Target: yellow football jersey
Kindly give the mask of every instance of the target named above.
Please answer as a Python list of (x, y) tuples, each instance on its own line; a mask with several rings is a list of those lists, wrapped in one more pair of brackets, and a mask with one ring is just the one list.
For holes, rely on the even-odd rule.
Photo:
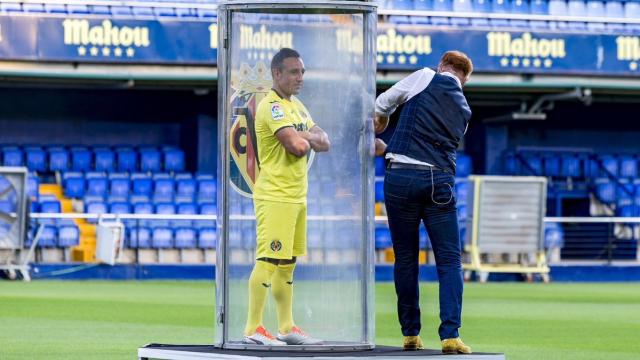
[(259, 103), (256, 111), (255, 128), (260, 168), (260, 172), (253, 190), (253, 195), (255, 199), (295, 203), (302, 203), (306, 201), (307, 189), (307, 156), (299, 158), (287, 152), (284, 146), (280, 143), (275, 134), (280, 130), (287, 127), (292, 127), (298, 131), (307, 131), (315, 125), (305, 106), (293, 95), (290, 100), (282, 98), (272, 89)]

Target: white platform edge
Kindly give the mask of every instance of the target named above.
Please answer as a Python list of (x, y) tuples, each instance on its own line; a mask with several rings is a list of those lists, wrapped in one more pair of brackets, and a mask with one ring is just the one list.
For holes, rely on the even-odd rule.
[(459, 355), (452, 355), (406, 356), (376, 356), (368, 357), (342, 356), (336, 357), (336, 356), (296, 357), (264, 357), (254, 356), (228, 355), (216, 353), (208, 353), (181, 351), (147, 348), (138, 348), (138, 359), (184, 360), (196, 360), (209, 359), (232, 360), (302, 360), (306, 359), (323, 360), (363, 360), (367, 359), (384, 360), (397, 360), (401, 359), (412, 360), (432, 360), (430, 359), (439, 360), (506, 360), (505, 354), (481, 354)]

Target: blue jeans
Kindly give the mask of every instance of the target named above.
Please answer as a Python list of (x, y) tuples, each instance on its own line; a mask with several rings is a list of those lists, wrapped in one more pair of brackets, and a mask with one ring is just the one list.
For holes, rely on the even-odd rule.
[(454, 187), (454, 176), (443, 171), (434, 168), (432, 172), (428, 169), (386, 169), (384, 188), (385, 202), (395, 255), (394, 280), (398, 300), (397, 309), (402, 332), (404, 336), (414, 336), (419, 334), (421, 328), (418, 279), (419, 271), (419, 222), (424, 221), (434, 252), (439, 282), (440, 323), (439, 334), (441, 339), (454, 338), (458, 337), (458, 330), (461, 325), (463, 282), (461, 262), (461, 254)]

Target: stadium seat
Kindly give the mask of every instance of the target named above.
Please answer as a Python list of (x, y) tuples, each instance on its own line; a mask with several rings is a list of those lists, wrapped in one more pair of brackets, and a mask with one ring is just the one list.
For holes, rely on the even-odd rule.
[(465, 178), (462, 179), (458, 178), (457, 180), (456, 178), (455, 189), (457, 199), (457, 203), (458, 205), (462, 205), (466, 204), (468, 199), (469, 193), (470, 184), (468, 180)]
[(168, 7), (154, 7), (153, 10), (154, 10), (154, 14), (158, 17), (176, 17), (176, 12), (174, 8)]
[(117, 171), (124, 172), (132, 172), (137, 170), (137, 154), (134, 150), (130, 149), (121, 149), (116, 151), (117, 165)]
[(173, 149), (164, 152), (164, 167), (165, 171), (172, 172), (177, 172), (184, 171), (185, 167), (185, 156), (183, 151), (178, 149)]
[(638, 175), (637, 163), (637, 159), (633, 156), (621, 156), (619, 162), (619, 176), (627, 178), (636, 178)]
[(44, 5), (47, 13), (60, 14), (67, 14), (67, 10), (66, 5), (62, 4), (49, 3), (45, 3)]
[(574, 177), (579, 178), (583, 176), (581, 165), (581, 160), (577, 157), (573, 155), (563, 155), (561, 158), (561, 164), (560, 175), (566, 177)]
[(384, 181), (376, 181), (375, 184), (375, 202), (384, 202)]
[(111, 11), (109, 7), (110, 6), (98, 5), (92, 5), (94, 6), (89, 6), (89, 10), (91, 14), (98, 15), (111, 15)]
[(53, 172), (61, 172), (66, 171), (69, 167), (69, 154), (66, 150), (58, 148), (59, 149), (49, 149), (49, 170)]
[(24, 154), (20, 149), (16, 148), (5, 148), (3, 151), (3, 166), (17, 167), (24, 166)]
[(616, 204), (618, 207), (633, 204), (635, 199), (635, 195), (634, 190), (634, 183), (624, 182), (620, 185), (616, 186)]
[(135, 6), (133, 7), (132, 8), (132, 12), (133, 16), (137, 18), (141, 18), (154, 17), (155, 15), (152, 8), (151, 7)]
[(127, 17), (132, 15), (132, 8), (129, 6), (111, 6), (111, 14), (115, 16), (123, 16)]
[(626, 1), (624, 4), (624, 14), (626, 18), (631, 19), (636, 19), (640, 18), (640, 2), (634, 1)]
[(84, 178), (81, 173), (76, 177), (70, 177), (65, 180), (64, 185), (64, 192), (67, 197), (74, 198), (80, 198), (84, 197), (85, 193), (85, 187), (86, 183)]
[(375, 231), (375, 246), (376, 250), (385, 249), (392, 247), (392, 243), (390, 229), (386, 226), (376, 226)]
[[(185, 19), (193, 18), (197, 18), (198, 16), (196, 9), (188, 8), (176, 8), (175, 11), (177, 17)], [(292, 16), (287, 19), (292, 19)]]
[[(92, 214), (99, 214), (97, 215), (108, 213), (108, 211), (107, 204), (103, 202), (90, 202), (86, 204), (85, 205), (85, 213)], [(88, 219), (87, 222), (92, 223), (96, 223), (98, 219)]]
[(587, 0), (586, 7), (586, 15), (590, 17), (602, 17), (606, 16), (605, 6), (604, 2), (596, 0)]
[(40, 203), (40, 212), (43, 213), (60, 213), (61, 211), (61, 205), (59, 201), (57, 200), (45, 200)]
[(428, 11), (433, 9), (433, 0), (414, 0), (413, 2), (413, 6), (414, 10), (421, 11)]
[(102, 149), (95, 152), (95, 170), (97, 171), (110, 172), (114, 171), (115, 158), (114, 153), (110, 150)]
[(426, 229), (422, 223), (421, 224), (419, 228), (419, 249), (422, 250), (429, 250), (432, 248), (428, 234), (427, 230)]
[(472, 2), (471, 0), (453, 0), (452, 6), (452, 10), (456, 12), (471, 12), (473, 11), (473, 7)]
[(385, 172), (385, 161), (384, 157), (380, 156), (377, 156), (375, 159), (375, 176), (384, 176)]
[(57, 242), (58, 238), (57, 229), (54, 225), (42, 225), (44, 226), (40, 234), (39, 242), (37, 246), (43, 248), (52, 248), (57, 246)]
[(215, 202), (217, 201), (217, 185), (215, 180), (205, 180), (198, 181), (198, 202), (202, 203)]
[(561, 16), (565, 16), (568, 15), (568, 11), (567, 4), (565, 0), (549, 0), (548, 7), (548, 11), (549, 15)]
[(111, 180), (110, 187), (110, 196), (117, 197), (128, 198), (130, 191), (130, 181), (125, 178), (116, 178)]
[(585, 2), (582, 0), (568, 0), (567, 7), (568, 15), (573, 16), (578, 16), (582, 17), (587, 16), (587, 10)]
[(421, 25), (431, 24), (430, 23), (429, 17), (423, 16), (410, 16), (412, 24)]
[(491, 3), (491, 12), (496, 13), (510, 13), (511, 11), (511, 0), (493, 0)]
[(387, 8), (395, 10), (413, 10), (413, 2), (410, 0), (387, 0)]
[(388, 20), (390, 23), (399, 25), (406, 24), (411, 24), (411, 20), (409, 16), (391, 15), (393, 16), (389, 16)]
[(71, 150), (71, 159), (72, 163), (71, 167), (73, 171), (91, 171), (92, 156), (91, 152), (85, 148), (76, 148)]
[(156, 249), (167, 248), (173, 248), (173, 233), (171, 229), (166, 227), (159, 227), (152, 230), (151, 247)]
[(192, 179), (179, 179), (181, 180), (177, 180), (177, 196), (184, 197), (188, 197), (193, 198), (196, 192), (196, 181)]
[(102, 176), (103, 177), (97, 177), (89, 178), (87, 175), (87, 184), (86, 195), (105, 197), (107, 194), (108, 185), (108, 181), (106, 177)]
[(520, 164), (520, 170), (519, 175), (527, 175), (540, 176), (543, 174), (542, 157), (536, 154), (527, 154), (522, 156), (523, 160), (524, 160), (524, 164)]
[(198, 247), (202, 249), (212, 249), (216, 248), (217, 242), (217, 232), (215, 228), (203, 228), (199, 230), (198, 237)]
[(129, 240), (129, 247), (134, 248), (138, 248), (145, 249), (151, 247), (151, 230), (146, 227), (136, 227), (131, 230)]
[(145, 195), (150, 196), (152, 192), (153, 186), (153, 182), (150, 177), (145, 175), (141, 176), (133, 176), (131, 177), (132, 181), (133, 195)]
[(433, 0), (433, 10), (436, 11), (452, 11), (452, 0)]
[(20, 3), (1, 3), (0, 6), (0, 11), (2, 12), (11, 13), (18, 12), (22, 12), (22, 8)]
[(530, 4), (530, 13), (536, 15), (546, 15), (549, 13), (548, 2), (549, 1), (543, 0), (532, 0)]
[(38, 176), (34, 174), (29, 174), (27, 180), (27, 197), (33, 201), (38, 201), (39, 197), (39, 186), (40, 182)]
[(596, 197), (604, 203), (610, 204), (615, 203), (616, 199), (616, 194), (615, 185), (607, 179), (596, 179)]
[(195, 230), (190, 228), (178, 228), (175, 232), (175, 247), (180, 249), (191, 248), (195, 248), (196, 246), (197, 239)]
[(69, 4), (68, 3), (67, 8), (68, 13), (73, 14), (88, 14), (90, 13), (89, 9), (87, 5), (75, 4)]
[(154, 188), (154, 201), (172, 201), (174, 194), (174, 179), (159, 179), (155, 181)]
[(25, 148), (26, 165), (30, 172), (31, 171), (42, 172), (47, 170), (46, 156), (46, 152), (42, 148), (36, 147), (31, 147), (29, 148)]
[(457, 159), (456, 176), (461, 177), (465, 177), (469, 176), (472, 172), (472, 164), (471, 157), (468, 155), (459, 153)]
[(615, 156), (609, 155), (600, 155), (600, 161), (604, 170), (600, 169), (602, 170), (601, 176), (608, 176), (610, 175), (616, 177), (618, 176), (619, 166), (618, 161)]
[(26, 13), (44, 13), (45, 11), (44, 4), (36, 4), (27, 3), (23, 4), (23, 11)]
[(545, 155), (543, 159), (544, 159), (544, 175), (554, 177), (560, 176), (561, 172), (561, 159), (558, 154), (551, 153)]
[[(513, 0), (511, 3), (511, 7), (510, 9), (511, 13), (518, 14), (531, 14), (530, 6), (528, 0)], [(518, 19), (509, 19), (509, 24), (514, 27), (528, 27), (529, 25), (528, 20)]]
[(161, 171), (161, 155), (159, 151), (155, 150), (148, 149), (140, 152), (140, 167), (141, 171), (146, 172), (157, 172)]
[(58, 227), (58, 247), (70, 247), (79, 245), (79, 240), (80, 236), (78, 227), (74, 225), (65, 225)]

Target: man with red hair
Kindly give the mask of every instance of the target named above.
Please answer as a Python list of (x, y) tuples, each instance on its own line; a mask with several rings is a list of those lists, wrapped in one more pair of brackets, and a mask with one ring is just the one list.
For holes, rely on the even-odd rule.
[(387, 162), (384, 187), (385, 202), (395, 255), (394, 278), (398, 302), (398, 314), (404, 339), (404, 350), (422, 350), (423, 344), (419, 334), (421, 328), (418, 285), (419, 255), (419, 225), (422, 220), (428, 232), (435, 256), (439, 282), (440, 323), (439, 332), (443, 354), (471, 353), (471, 349), (463, 343), (459, 336), (458, 330), (461, 326), (463, 282), (460, 245), (455, 193), (456, 151), (466, 131), (471, 116), (471, 112), (462, 90), (473, 70), (472, 62), (463, 52), (449, 51), (442, 56), (436, 72), (428, 68), (420, 69), (397, 83), (376, 99), (376, 115), (375, 124), (376, 134), (386, 130), (390, 116), (400, 104), (404, 104), (396, 129), (387, 147), (381, 140), (376, 139), (376, 152), (385, 154)]

